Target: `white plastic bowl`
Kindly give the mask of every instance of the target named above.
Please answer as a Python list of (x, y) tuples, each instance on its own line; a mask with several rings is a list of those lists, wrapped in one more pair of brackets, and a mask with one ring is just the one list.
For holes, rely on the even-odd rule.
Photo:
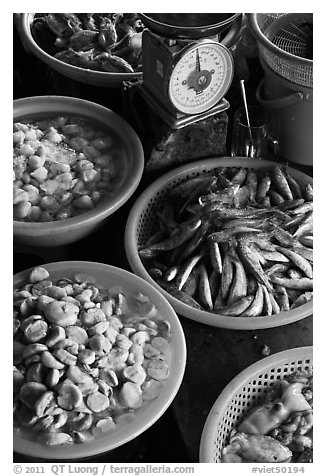
[(226, 386), (215, 402), (208, 416), (201, 436), (199, 462), (202, 463), (220, 463), (221, 452), (226, 443), (231, 430), (235, 428), (244, 415), (252, 408), (260, 403), (276, 380), (280, 379), (289, 374), (296, 371), (312, 371), (313, 367), (313, 346), (307, 346), (292, 349), (277, 353), (261, 360), (246, 368)]
[(28, 51), (36, 56), (40, 60), (57, 72), (71, 79), (90, 85), (105, 87), (121, 87), (123, 81), (129, 81), (139, 79), (143, 76), (141, 72), (129, 73), (119, 73), (96, 71), (71, 65), (53, 57), (42, 49), (34, 39), (31, 31), (31, 27), (35, 13), (21, 13), (16, 20), (17, 25), (19, 30), (23, 45), (26, 49)]
[[(146, 403), (137, 411), (135, 420), (130, 423), (122, 423), (118, 425), (116, 430), (100, 438), (85, 443), (62, 446), (49, 446), (14, 435), (13, 446), (14, 451), (33, 457), (45, 459), (55, 459), (68, 460), (89, 457), (110, 451), (132, 440), (151, 426), (167, 409), (175, 397), (183, 379), (186, 361), (186, 347), (184, 334), (178, 318), (171, 306), (157, 289), (142, 279), (127, 271), (111, 266), (99, 263), (80, 261), (68, 261), (41, 265), (48, 270), (53, 281), (64, 277), (71, 278), (77, 273), (85, 273), (96, 278), (97, 282), (106, 287), (121, 286), (128, 292), (140, 292), (148, 296), (158, 309), (158, 316), (169, 322), (171, 326), (171, 361), (169, 375), (163, 386), (162, 391), (156, 399)], [(26, 282), (31, 268), (15, 275), (13, 279), (14, 289)]]
[(100, 201), (95, 208), (80, 215), (68, 219), (42, 223), (18, 221), (14, 221), (13, 229), (14, 235), (14, 241), (20, 244), (34, 246), (58, 246), (68, 244), (83, 238), (104, 224), (105, 220), (124, 204), (135, 191), (141, 179), (144, 167), (144, 158), (142, 145), (136, 133), (126, 121), (114, 112), (98, 104), (83, 99), (61, 96), (38, 96), (14, 100), (13, 117), (14, 122), (25, 119), (38, 120), (57, 115), (71, 115), (83, 118), (97, 124), (103, 129), (113, 134), (123, 151), (123, 159), (120, 164), (124, 171), (123, 178), (115, 194)]
[[(154, 182), (139, 196), (130, 212), (125, 231), (125, 247), (127, 258), (132, 270), (152, 284), (159, 288), (172, 305), (178, 314), (199, 322), (218, 327), (234, 329), (259, 329), (276, 327), (291, 323), (312, 315), (313, 311), (313, 302), (311, 301), (297, 308), (288, 311), (284, 311), (272, 316), (261, 316), (245, 318), (226, 316), (196, 309), (189, 306), (176, 299), (158, 285), (147, 272), (138, 254), (138, 248), (145, 244), (155, 227), (156, 219), (155, 211), (162, 202), (169, 191), (177, 184), (221, 166), (236, 167), (249, 167), (257, 169), (269, 168), (278, 164), (273, 161), (249, 159), (238, 157), (224, 157), (197, 161), (177, 168), (165, 174)], [(312, 178), (303, 173), (292, 168), (288, 168), (291, 175), (300, 183), (313, 183)]]

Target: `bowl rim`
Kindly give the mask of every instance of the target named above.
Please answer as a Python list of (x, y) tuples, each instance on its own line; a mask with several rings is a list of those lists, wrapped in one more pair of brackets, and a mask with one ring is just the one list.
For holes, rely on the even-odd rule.
[[(159, 396), (154, 400), (150, 401), (150, 406), (141, 414), (142, 418), (135, 419), (136, 423), (131, 423), (136, 429), (130, 435), (125, 427), (108, 434), (108, 438), (114, 440), (109, 445), (105, 445), (105, 437), (80, 444), (61, 446), (48, 446), (13, 435), (13, 448), (16, 452), (30, 456), (52, 459), (77, 459), (92, 456), (113, 450), (137, 437), (155, 423), (163, 414), (171, 404), (178, 392), (184, 376), (187, 352), (185, 336), (179, 319), (172, 306), (156, 288), (138, 276), (124, 269), (98, 262), (84, 261), (60, 261), (40, 265), (48, 270), (51, 277), (51, 272), (58, 272), (65, 269), (69, 269), (69, 273), (80, 272), (80, 269), (90, 275), (98, 270), (104, 273), (108, 273), (115, 278), (115, 283), (119, 282), (119, 279), (127, 281), (129, 286), (135, 284), (135, 288), (148, 294), (151, 300), (159, 304), (161, 312), (166, 318), (167, 314), (173, 327), (174, 350), (173, 365), (171, 360), (170, 374)], [(34, 267), (32, 267), (15, 274), (13, 278), (14, 288), (25, 281), (28, 274)]]
[[(21, 117), (22, 111), (30, 106), (35, 106), (40, 108), (45, 105), (49, 108), (47, 112), (51, 117), (51, 107), (55, 108), (55, 113), (60, 113), (61, 105), (63, 110), (71, 107), (83, 110), (78, 113), (87, 119), (90, 112), (90, 121), (94, 120), (102, 124), (104, 129), (112, 129), (124, 146), (125, 147), (120, 130), (128, 135), (128, 147), (132, 152), (131, 168), (125, 179), (119, 187), (113, 197), (107, 197), (91, 210), (82, 213), (76, 216), (62, 220), (58, 220), (50, 222), (29, 222), (13, 220), (13, 225), (14, 233), (22, 233), (33, 236), (35, 233), (43, 231), (52, 231), (56, 233), (63, 231), (67, 228), (73, 230), (77, 228), (82, 224), (86, 225), (96, 221), (100, 221), (113, 213), (125, 203), (130, 198), (137, 188), (140, 182), (144, 168), (144, 154), (142, 145), (138, 136), (134, 130), (124, 118), (108, 108), (97, 103), (84, 99), (58, 95), (46, 95), (42, 96), (32, 96), (24, 98), (15, 99), (13, 102), (13, 119)], [(28, 118), (29, 113), (23, 115)], [(39, 112), (44, 115), (44, 110)], [(105, 118), (108, 123), (103, 123)], [(33, 112), (29, 115), (36, 115)], [(75, 112), (69, 114), (79, 114)], [(95, 115), (99, 115), (96, 120)]]
[[(272, 316), (264, 316), (252, 317), (247, 319), (231, 316), (226, 316), (192, 308), (173, 297), (166, 291), (158, 285), (148, 273), (142, 263), (138, 253), (137, 245), (134, 239), (139, 221), (139, 217), (142, 212), (144, 205), (148, 203), (151, 198), (157, 191), (162, 189), (166, 183), (178, 177), (182, 177), (186, 173), (190, 173), (220, 166), (236, 166), (264, 168), (281, 164), (275, 161), (255, 159), (249, 159), (242, 157), (215, 157), (211, 158), (195, 161), (176, 168), (166, 173), (157, 179), (142, 192), (135, 202), (130, 212), (126, 223), (124, 240), (127, 259), (132, 270), (137, 274), (158, 288), (173, 306), (177, 313), (192, 320), (216, 327), (231, 329), (248, 330), (271, 328), (289, 324), (300, 320), (313, 314), (313, 300), (297, 308), (288, 311), (284, 311)], [(312, 183), (312, 178), (302, 172), (289, 166), (289, 171), (304, 180)]]
[(266, 357), (250, 365), (244, 369), (227, 384), (217, 398), (210, 411), (206, 419), (201, 436), (199, 452), (199, 463), (212, 462), (211, 457), (216, 434), (216, 429), (221, 420), (224, 416), (228, 408), (229, 403), (236, 393), (258, 375), (269, 370), (274, 366), (281, 365), (296, 359), (313, 359), (313, 346), (302, 346), (285, 350)]
[(34, 38), (31, 31), (31, 26), (35, 13), (20, 13), (21, 17), (18, 21), (20, 26), (20, 31), (23, 38), (27, 43), (26, 47), (30, 49), (38, 58), (51, 65), (57, 70), (61, 72), (66, 69), (71, 72), (74, 76), (81, 75), (81, 78), (85, 80), (88, 78), (98, 78), (103, 80), (108, 79), (112, 79), (114, 82), (125, 81), (142, 77), (142, 72), (126, 73), (120, 73), (97, 71), (72, 65), (64, 62), (52, 56), (40, 47)]

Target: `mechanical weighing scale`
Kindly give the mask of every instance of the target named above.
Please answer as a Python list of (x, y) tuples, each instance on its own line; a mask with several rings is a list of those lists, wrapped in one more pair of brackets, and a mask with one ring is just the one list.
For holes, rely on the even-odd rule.
[[(229, 104), (224, 97), (232, 82), (234, 70), (232, 54), (228, 48), (234, 41), (239, 32), (241, 25), (241, 14), (139, 14), (143, 22), (148, 29), (144, 30), (142, 38), (143, 64), (143, 80), (140, 86), (140, 92), (152, 108), (172, 129), (177, 129), (207, 118), (228, 109)], [(221, 20), (214, 24), (185, 27), (164, 23), (155, 18), (171, 21), (181, 22), (182, 16), (187, 18), (188, 23)], [(219, 41), (223, 31), (232, 25), (224, 40)]]
[[(226, 112), (230, 105), (224, 97), (232, 83), (234, 68), (233, 59), (230, 49), (239, 40), (243, 14), (154, 14), (138, 14), (146, 27), (142, 35), (142, 68), (143, 74), (142, 81), (130, 86), (128, 92), (131, 105), (128, 109), (135, 119), (135, 127), (141, 138), (144, 146), (145, 156), (151, 156), (145, 165), (145, 171), (155, 172), (167, 167), (177, 166), (185, 162), (210, 156), (221, 156), (225, 154), (225, 148), (228, 117)], [(189, 22), (185, 27), (184, 22)]]

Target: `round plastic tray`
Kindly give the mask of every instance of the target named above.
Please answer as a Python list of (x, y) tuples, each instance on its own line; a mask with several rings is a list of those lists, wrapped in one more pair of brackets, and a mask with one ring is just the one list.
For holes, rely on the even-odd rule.
[(103, 130), (115, 137), (122, 151), (120, 163), (122, 178), (113, 195), (104, 198), (93, 209), (76, 216), (62, 220), (47, 222), (27, 222), (14, 220), (14, 240), (21, 244), (31, 246), (56, 246), (65, 245), (83, 238), (103, 225), (106, 219), (122, 206), (131, 196), (136, 189), (142, 176), (144, 165), (144, 158), (142, 145), (137, 134), (125, 120), (113, 111), (96, 103), (78, 98), (62, 96), (37, 96), (13, 100), (13, 121), (16, 122), (24, 120), (35, 121), (63, 115), (83, 118)]
[(138, 80), (142, 78), (142, 72), (128, 73), (117, 73), (91, 70), (66, 63), (60, 60), (55, 58), (43, 50), (34, 39), (31, 31), (31, 27), (35, 13), (22, 13), (17, 20), (18, 25), (23, 44), (26, 49), (57, 72), (69, 78), (86, 84), (108, 88), (113, 87), (121, 87), (123, 82), (126, 81)]
[[(238, 167), (245, 167), (257, 169), (269, 168), (278, 164), (276, 162), (235, 157), (225, 157), (221, 158), (215, 158), (198, 161), (180, 167), (165, 174), (150, 185), (137, 199), (129, 215), (125, 231), (125, 248), (128, 261), (133, 271), (161, 290), (177, 312), (183, 316), (199, 322), (218, 327), (236, 329), (259, 329), (276, 327), (291, 323), (312, 315), (314, 305), (311, 301), (297, 308), (271, 316), (261, 316), (244, 319), (239, 317), (225, 316), (205, 311), (195, 309), (174, 298), (154, 281), (148, 273), (139, 257), (138, 250), (147, 240), (155, 229), (156, 219), (155, 210), (164, 200), (168, 192), (177, 184), (221, 166)], [(308, 183), (312, 184), (312, 178), (295, 169), (289, 168), (289, 172), (298, 182), (303, 184)]]
[[(59, 446), (49, 446), (30, 440), (14, 433), (13, 447), (14, 451), (32, 457), (61, 460), (78, 459), (92, 456), (110, 451), (130, 441), (150, 427), (167, 409), (175, 397), (183, 378), (186, 361), (186, 347), (184, 334), (178, 318), (171, 306), (158, 290), (144, 280), (125, 270), (104, 264), (84, 261), (67, 261), (41, 265), (48, 270), (52, 281), (62, 278), (73, 278), (76, 273), (84, 273), (94, 277), (98, 283), (105, 287), (120, 286), (128, 293), (140, 292), (148, 296), (158, 309), (158, 318), (163, 318), (171, 324), (171, 361), (169, 374), (158, 397), (154, 400), (147, 402), (135, 412), (136, 418), (131, 422), (121, 422), (114, 431), (94, 440), (80, 444), (71, 444)], [(13, 280), (14, 289), (25, 283), (31, 269), (15, 274)]]

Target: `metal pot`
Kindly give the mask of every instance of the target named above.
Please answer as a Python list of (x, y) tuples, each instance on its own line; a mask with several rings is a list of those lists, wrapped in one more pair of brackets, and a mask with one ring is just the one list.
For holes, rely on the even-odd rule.
[(268, 110), (272, 117), (272, 130), (278, 137), (281, 156), (292, 162), (304, 165), (313, 165), (313, 89), (296, 84), (287, 80), (276, 73), (262, 60), (261, 61), (265, 74), (264, 78), (256, 90), (256, 97), (261, 106)]
[[(227, 44), (225, 44), (226, 38), (220, 42), (228, 47), (232, 44), (234, 37), (241, 28), (242, 18), (242, 13), (199, 13), (193, 14), (169, 13), (140, 13), (139, 15), (143, 23), (152, 31), (162, 36), (170, 38), (189, 39), (198, 39), (204, 37), (219, 36), (229, 28), (231, 28), (227, 35)], [(194, 15), (194, 18), (189, 16)]]

